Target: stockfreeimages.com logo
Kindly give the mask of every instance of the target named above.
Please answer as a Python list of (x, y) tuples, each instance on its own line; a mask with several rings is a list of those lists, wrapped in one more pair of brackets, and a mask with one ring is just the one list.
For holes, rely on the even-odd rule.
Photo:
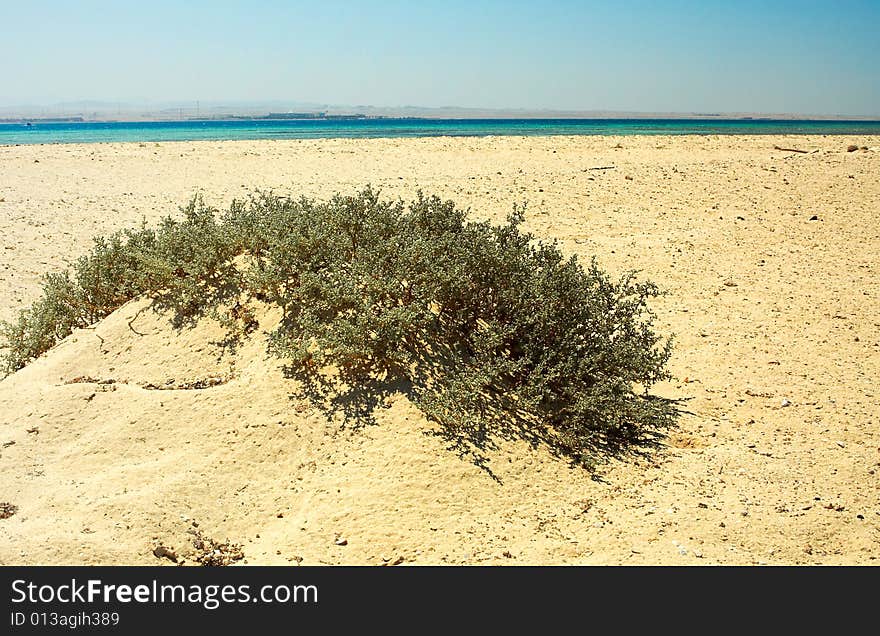
[(161, 584), (154, 580), (149, 584), (128, 585), (124, 584), (108, 584), (92, 578), (82, 583), (73, 578), (69, 584), (52, 585), (48, 584), (41, 585), (20, 579), (12, 582), (12, 603), (39, 603), (86, 604), (137, 603), (156, 604), (177, 603), (198, 604), (208, 610), (214, 610), (222, 604), (247, 603), (295, 603), (318, 604), (318, 588), (314, 585), (263, 585), (252, 592), (251, 585), (237, 585)]

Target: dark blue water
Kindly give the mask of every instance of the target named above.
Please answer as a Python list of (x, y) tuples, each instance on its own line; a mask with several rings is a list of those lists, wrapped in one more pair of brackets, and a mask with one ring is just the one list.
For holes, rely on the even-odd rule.
[(213, 140), (302, 139), (327, 138), (385, 138), (408, 137), (516, 135), (614, 135), (699, 134), (704, 135), (727, 134), (845, 134), (880, 135), (880, 121), (765, 120), (649, 119), (387, 119), (322, 120), (256, 120), (62, 123), (0, 124), (0, 145), (47, 143), (142, 142)]

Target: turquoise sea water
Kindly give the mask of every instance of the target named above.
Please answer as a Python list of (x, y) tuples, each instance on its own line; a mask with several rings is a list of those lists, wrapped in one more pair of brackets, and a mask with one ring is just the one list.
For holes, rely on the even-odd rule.
[(545, 135), (756, 134), (880, 134), (880, 121), (746, 120), (688, 119), (387, 119), (336, 120), (258, 120), (52, 123), (35, 122), (30, 125), (0, 123), (0, 145), (50, 143), (140, 142), (219, 140), (429, 137), (436, 136)]

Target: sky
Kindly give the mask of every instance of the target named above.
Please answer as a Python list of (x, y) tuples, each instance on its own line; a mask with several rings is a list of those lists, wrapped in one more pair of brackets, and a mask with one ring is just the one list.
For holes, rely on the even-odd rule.
[(137, 2), (0, 0), (0, 105), (45, 104), (83, 100), (118, 102), (258, 102), (274, 100), (344, 105), (443, 107), (705, 113), (734, 112), (880, 116), (880, 0), (792, 1), (555, 1), (479, 0), (342, 2), (336, 0), (227, 2), (144, 0)]

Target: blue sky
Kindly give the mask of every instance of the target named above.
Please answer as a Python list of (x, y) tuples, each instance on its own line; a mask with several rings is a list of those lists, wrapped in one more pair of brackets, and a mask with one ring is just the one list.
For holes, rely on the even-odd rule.
[(91, 99), (113, 101), (292, 101), (350, 105), (646, 111), (657, 112), (780, 112), (880, 116), (880, 1), (672, 1), (638, 2), (545, 1), (343, 2), (333, 0), (222, 2), (0, 1), (0, 105)]

